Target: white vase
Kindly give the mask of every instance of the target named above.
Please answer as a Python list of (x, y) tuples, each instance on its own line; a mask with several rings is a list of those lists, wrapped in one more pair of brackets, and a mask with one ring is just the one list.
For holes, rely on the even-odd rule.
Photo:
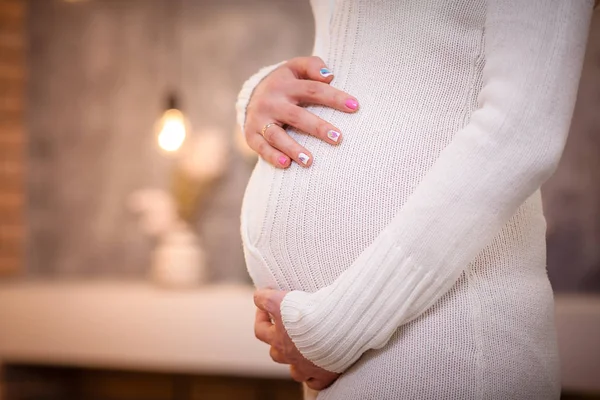
[(152, 266), (151, 270), (152, 280), (156, 283), (162, 286), (172, 288), (191, 288), (206, 281), (206, 269), (204, 252), (202, 250), (198, 236), (190, 229), (186, 226), (180, 227), (167, 232), (161, 237), (157, 246), (154, 250), (152, 256)]

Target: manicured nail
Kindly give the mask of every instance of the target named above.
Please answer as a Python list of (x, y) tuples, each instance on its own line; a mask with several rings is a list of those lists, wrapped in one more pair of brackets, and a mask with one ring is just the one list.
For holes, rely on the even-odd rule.
[(280, 156), (278, 159), (279, 165), (280, 163), (283, 167), (286, 164), (287, 160), (288, 159), (284, 156)]
[(353, 110), (356, 110), (358, 107), (358, 103), (356, 100), (352, 99), (348, 99), (347, 101), (346, 99), (345, 105), (349, 108)]
[(328, 138), (329, 138), (335, 142), (337, 142), (341, 134), (338, 132), (334, 130), (329, 130), (327, 133)]
[(305, 165), (307, 164), (310, 158), (309, 156), (304, 153), (300, 153), (298, 156), (298, 159)]
[(320, 75), (326, 78), (333, 75), (333, 73), (327, 68), (321, 68), (320, 71)]

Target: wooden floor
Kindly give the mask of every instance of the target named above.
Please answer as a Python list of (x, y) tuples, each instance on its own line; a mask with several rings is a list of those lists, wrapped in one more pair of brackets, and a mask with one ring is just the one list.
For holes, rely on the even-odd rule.
[(3, 373), (3, 395), (0, 395), (0, 400), (247, 400), (302, 400), (301, 388), (299, 384), (290, 380), (245, 378), (241, 377), (201, 376), (184, 374), (136, 372), (57, 367), (46, 367), (14, 364), (5, 367)]
[[(137, 372), (78, 368), (35, 366), (12, 364), (4, 367), (0, 376), (0, 400), (302, 400), (301, 389), (298, 384), (290, 380), (246, 378), (242, 377), (204, 376), (184, 374)], [(563, 393), (560, 400), (600, 400), (600, 394)]]

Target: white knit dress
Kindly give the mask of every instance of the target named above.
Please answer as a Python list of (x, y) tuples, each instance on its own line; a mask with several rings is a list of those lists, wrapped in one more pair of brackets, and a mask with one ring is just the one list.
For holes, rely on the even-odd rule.
[[(357, 97), (361, 110), (351, 115), (315, 105), (308, 109), (339, 128), (345, 138), (337, 147), (290, 128), (289, 134), (313, 153), (315, 163), (308, 169), (294, 163), (286, 170), (276, 169), (260, 158), (249, 181), (243, 204), (241, 230), (248, 270), (258, 288), (273, 287), (289, 291), (280, 308), (287, 331), (301, 352), (318, 366), (344, 374), (329, 388), (319, 393), (319, 400), (416, 399), (501, 399), (546, 400), (560, 398), (559, 370), (553, 316), (553, 297), (545, 267), (545, 225), (539, 188), (558, 165), (572, 116), (592, 8), (592, 0), (337, 0), (313, 0), (316, 20), (315, 51), (335, 74), (332, 85)], [(246, 105), (256, 84), (274, 68), (265, 68), (246, 82), (238, 100), (239, 121), (243, 125)]]

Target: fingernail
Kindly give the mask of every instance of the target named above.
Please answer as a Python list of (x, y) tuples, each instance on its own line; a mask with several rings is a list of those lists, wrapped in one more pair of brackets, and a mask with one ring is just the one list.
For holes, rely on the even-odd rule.
[(346, 99), (345, 105), (349, 108), (353, 110), (356, 110), (358, 107), (358, 103), (356, 100), (352, 99), (348, 99), (347, 101)]
[(335, 142), (337, 142), (341, 134), (338, 132), (334, 130), (329, 130), (327, 133), (328, 138), (329, 138)]
[(305, 165), (307, 164), (310, 158), (309, 156), (304, 153), (300, 153), (298, 156), (298, 159)]
[(333, 75), (333, 73), (327, 68), (321, 68), (320, 71), (320, 75), (326, 78)]
[(279, 164), (283, 165), (282, 166), (286, 164), (287, 160), (288, 159), (284, 156), (280, 156), (278, 159)]

